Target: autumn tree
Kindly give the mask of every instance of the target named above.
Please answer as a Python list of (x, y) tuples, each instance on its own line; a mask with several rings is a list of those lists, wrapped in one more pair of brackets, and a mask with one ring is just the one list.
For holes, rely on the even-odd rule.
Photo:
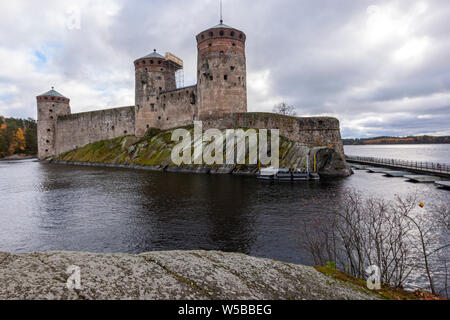
[(0, 158), (14, 154), (26, 154), (33, 155), (37, 153), (37, 125), (35, 120), (31, 119), (26, 120), (0, 117)]

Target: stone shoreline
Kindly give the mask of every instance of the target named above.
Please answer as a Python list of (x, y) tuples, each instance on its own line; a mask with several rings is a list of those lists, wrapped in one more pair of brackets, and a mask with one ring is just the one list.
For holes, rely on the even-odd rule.
[[(171, 251), (146, 253), (138, 255), (126, 254), (100, 254), (77, 252), (51, 252), (19, 254), (0, 253), (0, 299), (13, 300), (20, 299), (33, 300), (52, 299), (75, 300), (205, 300), (215, 299), (238, 300), (354, 300), (378, 299), (378, 296), (353, 285), (327, 276), (308, 266), (296, 265), (265, 259), (251, 257), (243, 254), (212, 251)], [(80, 267), (81, 289), (67, 289), (67, 281), (72, 274), (66, 272), (69, 266)]]

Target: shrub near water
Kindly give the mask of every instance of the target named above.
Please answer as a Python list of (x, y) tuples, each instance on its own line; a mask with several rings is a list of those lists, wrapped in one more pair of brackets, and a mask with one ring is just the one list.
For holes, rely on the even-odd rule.
[[(440, 255), (440, 259), (435, 259), (438, 255), (450, 246), (449, 222), (450, 212), (448, 205), (444, 204), (435, 206), (428, 209), (420, 208), (416, 195), (411, 195), (403, 198), (398, 197), (393, 201), (388, 201), (374, 197), (363, 198), (361, 193), (354, 191), (347, 191), (342, 196), (341, 202), (343, 205), (331, 216), (315, 218), (313, 224), (304, 230), (302, 234), (302, 244), (312, 256), (316, 265), (329, 266), (332, 261), (336, 268), (357, 278), (366, 279), (366, 267), (373, 265), (379, 266), (381, 273), (381, 282), (387, 286), (402, 287), (413, 272), (419, 270), (425, 274), (429, 283), (429, 289), (433, 294), (438, 293), (448, 296), (446, 287), (442, 292), (437, 292), (435, 280), (436, 271), (447, 264), (444, 255)], [(448, 280), (448, 273), (444, 276)]]

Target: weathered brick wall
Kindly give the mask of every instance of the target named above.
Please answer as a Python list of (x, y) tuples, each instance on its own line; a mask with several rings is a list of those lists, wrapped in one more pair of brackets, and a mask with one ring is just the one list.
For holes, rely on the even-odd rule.
[(135, 131), (135, 106), (119, 108), (67, 115), (58, 117), (56, 124), (56, 141), (55, 146), (57, 155), (92, 143), (104, 140), (112, 139), (126, 135), (134, 135)]
[(187, 87), (160, 93), (160, 104), (158, 110), (154, 113), (157, 115), (158, 123), (158, 128), (165, 130), (192, 124), (197, 113), (197, 108), (196, 104), (197, 96), (197, 86)]
[(239, 113), (217, 118), (211, 118), (203, 120), (203, 125), (204, 129), (213, 128), (223, 129), (244, 128), (271, 129), (279, 129), (281, 135), (289, 139), (311, 147), (318, 147), (327, 146), (334, 149), (343, 156), (344, 154), (340, 131), (340, 124), (338, 119), (330, 117), (292, 117), (269, 113)]
[(65, 98), (39, 96), (37, 99), (37, 108), (38, 120), (37, 125), (38, 147), (38, 155), (39, 159), (43, 159), (57, 155), (56, 150), (56, 127), (57, 117), (61, 115), (67, 115), (71, 113), (70, 106), (70, 100)]
[(231, 113), (246, 112), (247, 108), (246, 69), (245, 44), (246, 37), (244, 33), (236, 29), (228, 28), (211, 28), (197, 35), (198, 49), (198, 91), (199, 109), (198, 118), (202, 119), (214, 116), (220, 116)]
[[(154, 111), (158, 106), (159, 102), (159, 93), (164, 90), (166, 90), (166, 67), (164, 59), (152, 58), (143, 58), (135, 61), (135, 94), (136, 116), (135, 122), (136, 124), (136, 136), (143, 137), (148, 127), (157, 128), (158, 126), (158, 118)], [(168, 84), (168, 87), (172, 87), (172, 84)]]

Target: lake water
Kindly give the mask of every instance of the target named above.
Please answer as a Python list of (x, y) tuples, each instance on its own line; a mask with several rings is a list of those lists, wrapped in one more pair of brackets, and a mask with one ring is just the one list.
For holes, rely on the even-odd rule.
[[(416, 191), (420, 193), (426, 206), (441, 201), (450, 203), (450, 192), (431, 185), (410, 183), (401, 178), (386, 178), (379, 174), (371, 174), (361, 171), (346, 179), (290, 184), (263, 182), (249, 177), (172, 174), (132, 170), (54, 165), (30, 161), (0, 161), (0, 251), (13, 252), (26, 252), (56, 250), (138, 253), (163, 250), (190, 250), (196, 249), (232, 251), (294, 263), (314, 264), (310, 257), (298, 244), (298, 237), (304, 226), (311, 222), (311, 218), (321, 214), (330, 214), (340, 200), (338, 196), (347, 188), (354, 188), (368, 194), (390, 199), (396, 194), (403, 195)], [(424, 285), (421, 277), (414, 284)]]
[(450, 164), (450, 144), (424, 144), (422, 145), (352, 145), (344, 146), (345, 154), (349, 156), (358, 156), (373, 157), (416, 161), (442, 163)]

